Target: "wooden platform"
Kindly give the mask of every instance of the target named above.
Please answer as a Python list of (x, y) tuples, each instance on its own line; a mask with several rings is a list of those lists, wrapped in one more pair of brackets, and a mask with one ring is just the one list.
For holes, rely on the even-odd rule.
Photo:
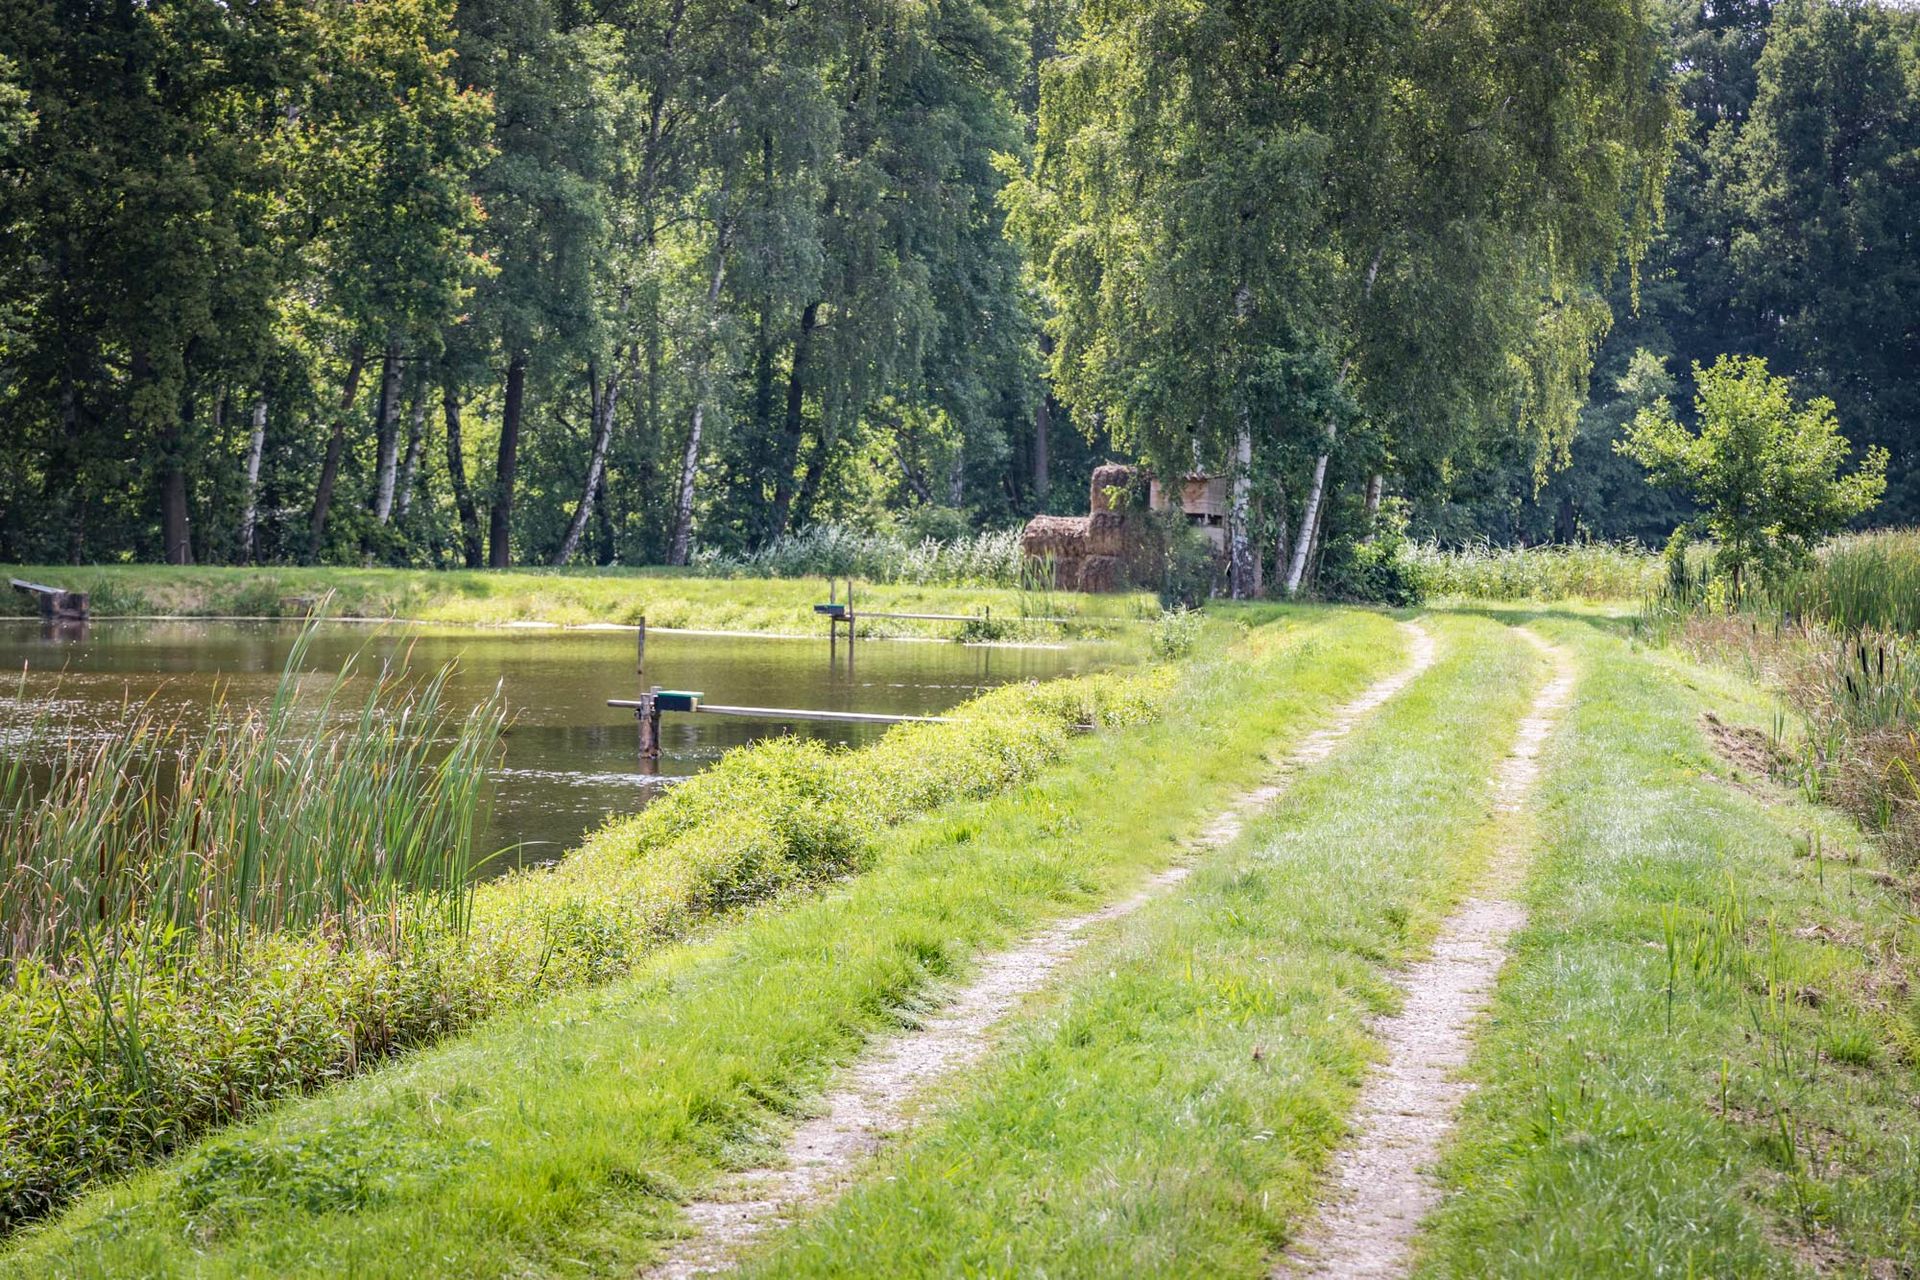
[(42, 619), (49, 622), (83, 622), (89, 619), (89, 598), (87, 593), (71, 591), (62, 588), (14, 578), (9, 581), (13, 588), (34, 597), (39, 606)]

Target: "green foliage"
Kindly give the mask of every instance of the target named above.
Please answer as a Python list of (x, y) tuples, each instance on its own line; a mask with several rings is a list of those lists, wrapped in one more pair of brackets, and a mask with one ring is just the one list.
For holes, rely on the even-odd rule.
[(786, 535), (754, 551), (735, 556), (710, 551), (697, 556), (694, 567), (700, 572), (726, 576), (769, 577), (853, 577), (867, 582), (930, 585), (1020, 587), (1024, 582), (1018, 530), (961, 533), (945, 540), (908, 528), (897, 536), (859, 531), (834, 524), (817, 524), (800, 533)]
[(1771, 376), (1763, 359), (1722, 356), (1710, 370), (1695, 365), (1697, 434), (1677, 422), (1664, 396), (1638, 414), (1618, 449), (1642, 464), (1656, 482), (1684, 488), (1703, 510), (1698, 523), (1715, 541), (1717, 567), (1729, 574), (1736, 595), (1750, 572), (1768, 580), (1807, 561), (1818, 543), (1876, 505), (1885, 489), (1886, 451), (1870, 447), (1853, 472), (1841, 474), (1850, 453), (1830, 400), (1821, 397), (1796, 406), (1787, 379)]
[(1182, 607), (1164, 610), (1154, 625), (1151, 641), (1154, 652), (1164, 658), (1182, 658), (1191, 654), (1203, 631), (1203, 615), (1198, 611)]
[(1765, 603), (1847, 633), (1873, 629), (1920, 636), (1920, 531), (1891, 530), (1840, 538), (1826, 546), (1812, 562), (1775, 585), (1765, 598)]
[(1588, 543), (1531, 547), (1497, 547), (1484, 542), (1461, 548), (1443, 548), (1431, 543), (1412, 543), (1410, 553), (1425, 591), (1432, 596), (1496, 601), (1631, 600), (1645, 597), (1661, 580), (1660, 558), (1633, 544)]
[(1391, 499), (1382, 504), (1367, 537), (1340, 537), (1330, 543), (1318, 582), (1318, 590), (1330, 599), (1404, 607), (1421, 602), (1426, 590), (1420, 565), (1414, 557), (1406, 533), (1408, 520), (1404, 501)]
[[(425, 899), (367, 899), (366, 928), (349, 929), (333, 915), (305, 928), (292, 919), (227, 930), (224, 949), (149, 927), (136, 915), (111, 950), (84, 948), (87, 962), (63, 967), (33, 961), (0, 988), (0, 1225), (42, 1214), (91, 1180), (125, 1170), (261, 1103), (354, 1074), (397, 1050), (432, 1042), (499, 1010), (623, 973), (651, 949), (714, 915), (822, 883), (867, 865), (885, 829), (956, 799), (991, 796), (1043, 770), (1066, 752), (1074, 729), (1134, 727), (1160, 717), (1170, 697), (1175, 672), (1162, 668), (996, 690), (956, 710), (954, 723), (901, 726), (866, 750), (832, 753), (811, 740), (768, 739), (730, 753), (634, 817), (613, 821), (560, 862), (473, 886), (462, 929), (424, 909)], [(314, 1194), (373, 1194), (352, 1169), (325, 1178), (285, 1175)], [(224, 1186), (236, 1175), (222, 1156), (203, 1172)], [(345, 856), (378, 846), (359, 840), (339, 847)]]

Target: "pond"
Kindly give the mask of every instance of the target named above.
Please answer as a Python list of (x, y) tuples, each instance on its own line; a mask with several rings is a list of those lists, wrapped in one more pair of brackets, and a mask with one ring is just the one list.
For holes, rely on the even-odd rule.
[[(883, 726), (748, 720), (712, 715), (665, 715), (658, 763), (642, 765), (633, 713), (604, 705), (609, 698), (632, 698), (648, 685), (700, 691), (714, 703), (918, 715), (937, 714), (991, 686), (1082, 673), (1111, 661), (1111, 649), (1092, 644), (1061, 648), (1026, 648), (864, 640), (850, 665), (844, 643), (831, 658), (827, 641), (650, 632), (644, 681), (636, 672), (636, 636), (631, 630), (485, 629), (328, 623), (319, 626), (307, 667), (331, 674), (350, 661), (367, 672), (407, 650), (412, 670), (426, 675), (449, 661), (458, 664), (450, 689), (458, 703), (478, 702), (499, 685), (512, 717), (476, 849), (515, 848), (502, 861), (530, 862), (555, 858), (610, 815), (636, 812), (671, 779), (699, 771), (729, 749), (766, 735), (791, 733), (854, 746), (884, 733)], [(10, 618), (0, 622), (0, 670), (23, 674), (0, 682), (0, 732), (50, 708), (55, 723), (105, 735), (125, 722), (129, 705), (148, 702), (165, 718), (200, 719), (221, 689), (233, 703), (270, 697), (300, 629), (293, 623), (216, 621), (107, 621), (66, 633)]]

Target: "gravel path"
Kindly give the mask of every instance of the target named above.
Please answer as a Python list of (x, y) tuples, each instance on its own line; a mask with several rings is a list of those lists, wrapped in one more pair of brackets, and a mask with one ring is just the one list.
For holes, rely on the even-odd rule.
[[(1187, 866), (1175, 866), (1153, 876), (1139, 892), (1105, 907), (1055, 924), (1013, 949), (993, 955), (943, 1009), (916, 1028), (879, 1044), (857, 1060), (823, 1101), (820, 1114), (798, 1126), (782, 1150), (782, 1163), (729, 1175), (712, 1196), (687, 1204), (683, 1210), (688, 1229), (644, 1275), (661, 1280), (674, 1280), (728, 1270), (743, 1251), (766, 1234), (827, 1201), (849, 1182), (862, 1161), (903, 1125), (910, 1100), (927, 1087), (977, 1062), (988, 1048), (991, 1027), (1027, 996), (1038, 990), (1082, 947), (1089, 927), (1129, 915), (1189, 874)], [(1274, 800), (1297, 770), (1327, 758), (1361, 720), (1407, 686), (1435, 661), (1435, 642), (1418, 624), (1408, 623), (1410, 658), (1408, 664), (1341, 707), (1327, 724), (1300, 741), (1274, 780), (1243, 794), (1203, 829), (1191, 847), (1198, 853), (1235, 840), (1249, 818)]]
[[(1431, 1171), (1470, 1087), (1459, 1077), (1471, 1047), (1473, 1025), (1487, 1007), (1512, 935), (1526, 922), (1517, 893), (1528, 862), (1528, 848), (1510, 838), (1501, 843), (1479, 891), (1460, 906), (1444, 924), (1429, 958), (1408, 972), (1402, 984), (1407, 996), (1402, 1011), (1375, 1024), (1388, 1058), (1366, 1085), (1357, 1104), (1353, 1137), (1336, 1157), (1324, 1206), (1273, 1274), (1285, 1280), (1403, 1276), (1419, 1223), (1438, 1202), (1442, 1191)], [(1540, 751), (1574, 693), (1575, 675), (1568, 657), (1525, 629), (1518, 633), (1553, 657), (1554, 674), (1535, 699), (1493, 781), (1494, 812), (1504, 814), (1520, 809), (1538, 776)]]

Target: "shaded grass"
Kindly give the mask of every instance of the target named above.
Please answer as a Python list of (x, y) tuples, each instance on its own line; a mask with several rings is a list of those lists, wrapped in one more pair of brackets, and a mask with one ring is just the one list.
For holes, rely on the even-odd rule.
[(66, 1216), (25, 1232), (0, 1261), (5, 1275), (574, 1275), (632, 1265), (670, 1228), (677, 1198), (708, 1185), (727, 1168), (763, 1159), (835, 1068), (967, 973), (975, 957), (1043, 923), (1114, 895), (1175, 855), (1173, 840), (1267, 768), (1264, 759), (1402, 657), (1391, 620), (1367, 613), (1296, 612), (1189, 670), (1176, 714), (1146, 729), (1081, 738), (1063, 761), (999, 797), (954, 805), (882, 836), (866, 871), (823, 896), (785, 901), (705, 940), (657, 951), (628, 978), (501, 1016), (459, 1039), (215, 1137), (166, 1167), (88, 1196)]
[(1134, 914), (1076, 964), (1070, 978), (1013, 1032), (987, 1068), (936, 1105), (933, 1120), (824, 1215), (756, 1255), (748, 1276), (1001, 1275), (1262, 1275), (1313, 1191), (1313, 1178), (1336, 1142), (1374, 1048), (1365, 1020), (1398, 1004), (1392, 970), (1422, 949), (1489, 852), (1488, 783), (1542, 674), (1540, 657), (1501, 627), (1481, 619), (1429, 619), (1445, 647), (1439, 664), (1362, 726), (1331, 762), (1306, 773), (1233, 847), (1207, 857), (1179, 892)]
[[(461, 626), (539, 622), (563, 625), (647, 623), (655, 627), (819, 636), (825, 626), (812, 607), (829, 599), (829, 585), (821, 578), (710, 577), (669, 569), (451, 571), (319, 568), (112, 566), (0, 566), (0, 577), (18, 576), (91, 593), (95, 617), (148, 615), (279, 617), (296, 608), (283, 600), (332, 596), (330, 612), (350, 617), (407, 619)], [(991, 608), (999, 639), (1052, 639), (1065, 633), (1061, 627), (1020, 620), (1025, 616), (1157, 617), (1158, 606), (1149, 592), (1091, 596), (979, 586), (861, 585), (857, 585), (856, 606), (870, 611), (975, 614)], [(875, 620), (862, 625), (862, 636), (913, 635), (953, 638), (957, 623)], [(36, 607), (26, 595), (0, 592), (0, 612), (31, 616)]]
[(1528, 892), (1532, 917), (1497, 990), (1493, 1013), (1469, 1072), (1478, 1087), (1442, 1171), (1451, 1193), (1424, 1238), (1419, 1276), (1760, 1276), (1820, 1273), (1896, 1275), (1920, 1252), (1920, 1121), (1911, 1104), (1920, 1014), (1906, 988), (1915, 941), (1912, 920), (1882, 886), (1874, 855), (1836, 814), (1800, 804), (1714, 755), (1699, 726), (1703, 709), (1764, 730), (1769, 701), (1736, 677), (1611, 638), (1563, 618), (1541, 627), (1578, 652), (1585, 670), (1580, 700), (1546, 757), (1539, 852)]

